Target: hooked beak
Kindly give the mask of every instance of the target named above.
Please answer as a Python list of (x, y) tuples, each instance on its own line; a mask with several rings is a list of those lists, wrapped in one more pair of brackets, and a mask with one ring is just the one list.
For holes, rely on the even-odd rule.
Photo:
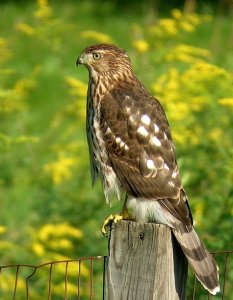
[(77, 67), (80, 65), (85, 64), (85, 57), (84, 59), (83, 55), (81, 55), (77, 58), (76, 63)]
[(81, 63), (82, 65), (81, 57), (78, 57), (76, 61), (76, 66), (78, 67)]

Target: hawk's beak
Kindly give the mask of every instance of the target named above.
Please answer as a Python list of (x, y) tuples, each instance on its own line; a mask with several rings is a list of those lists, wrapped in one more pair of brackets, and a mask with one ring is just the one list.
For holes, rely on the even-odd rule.
[(82, 55), (80, 55), (77, 60), (76, 63), (77, 67), (82, 64), (85, 64), (85, 57)]
[(82, 65), (81, 57), (78, 57), (76, 61), (77, 68), (81, 63)]

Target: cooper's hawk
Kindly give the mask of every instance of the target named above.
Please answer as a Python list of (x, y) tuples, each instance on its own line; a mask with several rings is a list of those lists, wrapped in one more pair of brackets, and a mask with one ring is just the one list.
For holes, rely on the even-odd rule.
[(210, 293), (215, 294), (220, 290), (218, 280), (218, 268), (213, 258), (205, 248), (194, 230), (191, 212), (188, 203), (186, 194), (182, 185), (176, 160), (175, 151), (171, 136), (168, 122), (163, 109), (158, 100), (152, 97), (133, 72), (130, 59), (125, 51), (113, 45), (105, 44), (97, 44), (84, 49), (76, 63), (86, 65), (89, 72), (89, 82), (87, 98), (87, 133), (90, 155), (91, 172), (93, 183), (99, 175), (102, 181), (103, 189), (108, 203), (114, 193), (120, 200), (122, 192), (126, 192), (125, 209), (130, 210), (136, 221), (162, 223), (170, 226), (174, 234), (196, 275), (202, 284)]

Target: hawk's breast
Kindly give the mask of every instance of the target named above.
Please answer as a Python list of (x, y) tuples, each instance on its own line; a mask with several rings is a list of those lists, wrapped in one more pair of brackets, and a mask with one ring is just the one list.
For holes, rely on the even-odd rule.
[(96, 178), (100, 175), (107, 204), (110, 203), (112, 195), (114, 192), (120, 201), (120, 184), (114, 171), (110, 163), (107, 150), (106, 149), (106, 145), (102, 135), (102, 132), (100, 126), (100, 111), (101, 101), (94, 101), (95, 95), (98, 91), (98, 86), (96, 87), (92, 82), (88, 88), (87, 105), (87, 119), (86, 123), (87, 129), (87, 137), (89, 148), (90, 161), (91, 173), (93, 182), (95, 182)]

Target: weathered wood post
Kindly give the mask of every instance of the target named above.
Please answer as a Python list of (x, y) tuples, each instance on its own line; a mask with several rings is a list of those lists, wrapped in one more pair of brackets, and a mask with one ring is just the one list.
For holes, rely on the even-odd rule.
[(173, 236), (170, 229), (167, 226), (153, 223), (143, 223), (128, 221), (119, 221), (112, 226), (109, 239), (109, 254), (106, 263), (105, 281), (104, 300), (184, 300), (185, 296), (187, 277), (187, 261), (180, 247)]

